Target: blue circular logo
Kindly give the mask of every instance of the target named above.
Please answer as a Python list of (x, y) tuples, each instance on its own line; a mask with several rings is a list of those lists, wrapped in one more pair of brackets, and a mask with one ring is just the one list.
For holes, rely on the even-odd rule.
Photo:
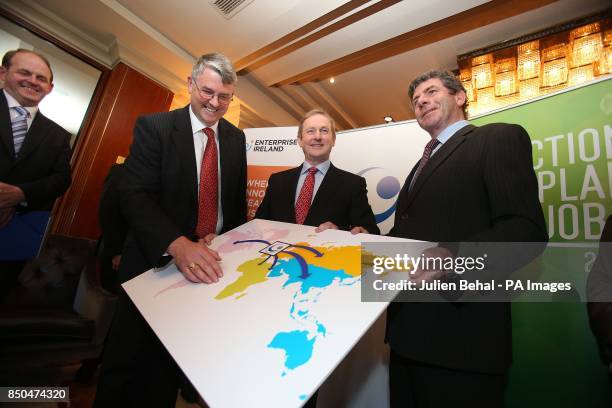
[[(397, 178), (393, 176), (385, 176), (378, 181), (376, 185), (376, 192), (379, 197), (386, 200), (391, 199), (397, 196), (401, 188), (401, 184)], [(381, 223), (390, 217), (394, 213), (396, 206), (396, 200), (394, 200), (389, 208), (379, 213), (375, 213), (375, 218), (377, 223)], [(382, 167), (369, 167), (357, 173), (358, 175), (363, 176), (370, 171), (375, 169), (384, 170)]]
[(396, 177), (390, 176), (386, 176), (381, 179), (377, 184), (376, 191), (379, 196), (384, 199), (388, 199), (392, 198), (399, 193), (401, 187), (399, 182)]

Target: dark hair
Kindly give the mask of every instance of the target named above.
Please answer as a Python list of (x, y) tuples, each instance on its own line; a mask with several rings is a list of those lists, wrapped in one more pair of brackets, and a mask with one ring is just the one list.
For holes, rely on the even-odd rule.
[(5, 53), (2, 59), (2, 65), (5, 69), (9, 69), (11, 65), (13, 57), (19, 53), (29, 53), (35, 55), (45, 62), (50, 72), (50, 83), (54, 82), (53, 81), (53, 72), (50, 63), (46, 57), (41, 54), (37, 52), (25, 49), (20, 48), (18, 49), (9, 51)]
[(410, 84), (408, 90), (408, 95), (412, 105), (412, 99), (416, 88), (422, 83), (430, 79), (438, 78), (447, 89), (448, 89), (450, 94), (454, 95), (458, 92), (464, 92), (466, 95), (466, 99), (462, 109), (466, 119), (468, 116), (467, 107), (468, 109), (467, 93), (463, 85), (452, 73), (447, 71), (431, 70), (415, 78)]
[(318, 109), (314, 109), (304, 114), (300, 120), (298, 131), (298, 138), (300, 138), (302, 134), (303, 127), (303, 123), (309, 118), (316, 115), (322, 115), (326, 117), (330, 121), (332, 136), (335, 137), (336, 133), (335, 126), (335, 122), (333, 118), (325, 111), (319, 108)]

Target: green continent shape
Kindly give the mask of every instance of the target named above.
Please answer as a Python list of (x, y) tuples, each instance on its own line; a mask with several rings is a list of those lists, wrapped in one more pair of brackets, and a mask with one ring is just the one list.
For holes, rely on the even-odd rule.
[(240, 265), (237, 270), (243, 274), (233, 282), (224, 287), (222, 291), (214, 298), (218, 300), (222, 299), (245, 292), (250, 286), (267, 281), (267, 275), (269, 272), (269, 265), (266, 261), (263, 264), (259, 265), (262, 259), (261, 258), (257, 258), (248, 261)]

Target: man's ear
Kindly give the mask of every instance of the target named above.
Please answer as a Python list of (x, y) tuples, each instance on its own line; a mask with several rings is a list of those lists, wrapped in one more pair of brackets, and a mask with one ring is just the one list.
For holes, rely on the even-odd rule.
[(463, 107), (465, 104), (467, 100), (467, 97), (465, 92), (463, 91), (457, 91), (455, 95), (455, 99), (458, 106)]

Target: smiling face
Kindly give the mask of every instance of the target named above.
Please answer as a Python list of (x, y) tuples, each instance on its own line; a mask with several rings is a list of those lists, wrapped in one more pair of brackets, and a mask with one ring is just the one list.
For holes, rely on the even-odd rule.
[(463, 91), (459, 91), (452, 95), (439, 78), (432, 78), (423, 82), (417, 86), (414, 92), (412, 103), (416, 118), (420, 126), (430, 134), (432, 138), (436, 137), (448, 126), (464, 118), (462, 107), (465, 103), (466, 99), (466, 95)]
[[(190, 77), (188, 80), (188, 88), (191, 95), (191, 100), (190, 104), (195, 115), (207, 126), (212, 126), (227, 112), (229, 105), (229, 100), (225, 102), (219, 100), (220, 95), (223, 99), (232, 97), (234, 92), (234, 84), (224, 84), (220, 75), (215, 71), (206, 67), (195, 79)], [(211, 98), (206, 94), (210, 95), (214, 94)]]
[(4, 83), (4, 88), (21, 106), (28, 107), (32, 107), (37, 106), (40, 102), (53, 88), (51, 81), (51, 73), (45, 62), (38, 56), (32, 53), (26, 52), (18, 52), (12, 57), (9, 68), (0, 67), (0, 78)]
[(305, 159), (310, 165), (316, 165), (329, 159), (330, 153), (335, 143), (335, 133), (329, 118), (321, 114), (316, 114), (307, 118), (302, 124), (302, 130), (298, 137), (298, 142), (304, 153)]

